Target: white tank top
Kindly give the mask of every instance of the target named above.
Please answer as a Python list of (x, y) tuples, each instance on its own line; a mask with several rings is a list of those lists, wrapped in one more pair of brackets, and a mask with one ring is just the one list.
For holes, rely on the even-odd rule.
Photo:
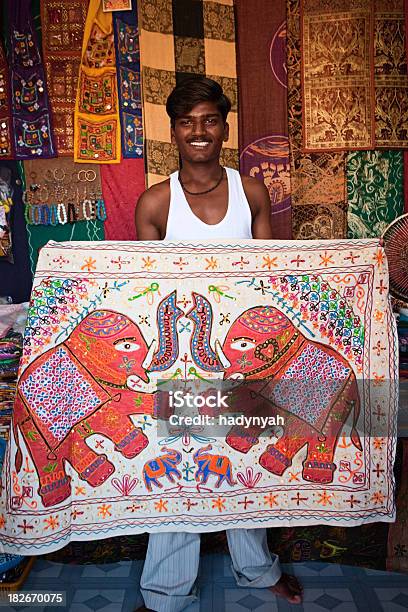
[(242, 184), (241, 178), (238, 171), (230, 168), (225, 168), (228, 182), (228, 207), (224, 218), (217, 224), (207, 224), (201, 220), (192, 212), (178, 179), (178, 171), (170, 174), (170, 201), (165, 240), (187, 240), (216, 239), (220, 238), (227, 239), (247, 239), (252, 238), (252, 214)]

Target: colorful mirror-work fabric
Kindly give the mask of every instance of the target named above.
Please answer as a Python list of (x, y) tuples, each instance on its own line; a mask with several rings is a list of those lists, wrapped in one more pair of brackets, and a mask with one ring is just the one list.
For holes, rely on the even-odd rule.
[(9, 69), (2, 43), (0, 41), (0, 159), (9, 159), (13, 157), (13, 140), (11, 135), (12, 123), (11, 117), (10, 94)]
[(348, 238), (363, 238), (380, 237), (390, 223), (404, 211), (403, 183), (403, 151), (367, 151), (367, 152), (350, 152), (347, 157), (347, 182), (348, 204), (347, 220), (348, 226)]
[[(389, 305), (387, 263), (379, 240), (329, 241), (316, 242), (252, 241), (212, 244), (149, 242), (49, 243), (40, 253), (29, 311), (9, 448), (6, 455), (1, 503), (1, 538), (6, 551), (35, 555), (58, 549), (72, 540), (95, 540), (118, 535), (175, 530), (218, 531), (231, 527), (287, 526), (321, 524), (348, 526), (394, 520), (393, 475), (397, 397), (393, 383), (397, 377), (395, 321)], [(265, 431), (254, 423), (248, 435), (232, 423), (221, 433), (213, 428), (170, 425), (167, 435), (160, 432), (155, 408), (159, 381), (183, 381), (258, 380), (262, 387), (262, 402), (285, 417), (283, 426)], [(34, 529), (18, 529), (23, 520)], [(302, 380), (308, 384), (300, 394)]]
[(55, 157), (56, 153), (52, 131), (51, 119), (45, 74), (30, 8), (30, 0), (8, 0), (10, 61), (11, 101), (13, 120), (13, 130), (15, 157), (20, 160)]
[(82, 42), (88, 5), (88, 0), (43, 0), (41, 4), (41, 19), (43, 54), (50, 100), (51, 104), (55, 138), (58, 156), (74, 155), (74, 112), (81, 55)]
[(130, 11), (117, 11), (113, 15), (116, 57), (121, 126), (122, 152), (124, 158), (143, 158), (143, 129), (141, 87), (139, 37), (136, 6)]
[(115, 52), (112, 13), (102, 12), (102, 0), (90, 0), (86, 21), (82, 49), (82, 53), (76, 100), (74, 122), (74, 161), (81, 163), (119, 163), (121, 158), (121, 139), (119, 115), (119, 107), (115, 61)]

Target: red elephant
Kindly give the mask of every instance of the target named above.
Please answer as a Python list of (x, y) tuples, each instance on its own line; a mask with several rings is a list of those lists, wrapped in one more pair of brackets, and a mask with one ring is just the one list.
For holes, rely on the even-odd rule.
[(17, 432), (21, 432), (39, 478), (39, 494), (45, 507), (56, 505), (71, 495), (71, 478), (67, 475), (65, 461), (69, 462), (82, 480), (95, 487), (101, 485), (116, 469), (106, 455), (94, 452), (85, 440), (94, 433), (104, 436), (113, 441), (115, 450), (127, 458), (135, 458), (148, 444), (148, 439), (140, 428), (134, 425), (129, 414), (153, 414), (153, 395), (143, 392), (143, 382), (148, 382), (147, 370), (162, 370), (174, 363), (178, 353), (177, 337), (175, 333), (177, 319), (182, 315), (176, 305), (174, 292), (158, 306), (158, 318), (160, 346), (154, 355), (155, 343), (148, 347), (139, 327), (125, 315), (110, 310), (97, 310), (86, 316), (65, 341), (50, 349), (30, 364), (20, 377), (13, 417), (13, 428), (17, 449), (15, 465), (18, 473), (23, 462)]
[[(360, 407), (360, 402), (355, 375), (348, 361), (332, 348), (306, 338), (279, 309), (269, 306), (257, 306), (244, 311), (232, 324), (222, 345), (216, 343), (215, 352), (210, 347), (212, 316), (211, 306), (206, 298), (194, 293), (194, 305), (187, 316), (193, 320), (195, 327), (191, 344), (193, 359), (203, 369), (209, 371), (224, 371), (224, 379), (261, 380), (266, 381), (254, 387), (261, 404), (269, 403), (269, 413), (285, 415), (284, 435), (274, 444), (269, 445), (259, 459), (260, 465), (273, 474), (282, 475), (291, 464), (294, 457), (303, 447), (307, 446), (307, 455), (303, 463), (303, 478), (308, 481), (323, 484), (332, 482), (336, 466), (333, 461), (339, 435), (350, 413), (353, 412), (352, 442), (361, 451), (362, 447), (356, 428)], [(232, 448), (245, 453), (257, 443), (262, 429), (256, 426), (244, 433), (238, 426), (228, 433), (226, 440)]]

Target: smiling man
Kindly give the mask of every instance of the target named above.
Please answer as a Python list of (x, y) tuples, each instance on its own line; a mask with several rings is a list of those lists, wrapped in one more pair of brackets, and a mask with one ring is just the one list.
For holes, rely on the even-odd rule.
[[(220, 166), (220, 154), (223, 142), (228, 141), (229, 131), (227, 116), (232, 105), (217, 82), (203, 77), (191, 77), (175, 88), (168, 98), (166, 108), (170, 118), (172, 142), (177, 145), (181, 159), (181, 170), (172, 174), (167, 180), (150, 188), (140, 197), (136, 210), (136, 227), (139, 240), (180, 240), (272, 238), (270, 201), (268, 192), (264, 184), (254, 178), (242, 176), (235, 170)], [(177, 612), (186, 608), (197, 599), (194, 585), (198, 570), (200, 547), (200, 534), (175, 532), (151, 534), (141, 581), (141, 590), (146, 606), (138, 610), (156, 610), (160, 612)], [(232, 562), (232, 570), (238, 585), (250, 588), (268, 588), (291, 603), (301, 603), (303, 589), (294, 577), (282, 574), (278, 557), (269, 553), (265, 529), (235, 529), (226, 531)]]

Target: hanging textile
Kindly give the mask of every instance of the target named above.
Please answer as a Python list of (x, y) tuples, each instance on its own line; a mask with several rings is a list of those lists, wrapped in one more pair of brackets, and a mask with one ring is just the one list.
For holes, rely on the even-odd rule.
[(44, 70), (30, 9), (31, 0), (8, 0), (9, 33), (11, 96), (11, 104), (13, 119), (13, 131), (15, 155), (16, 159), (50, 158), (56, 155), (52, 131), (48, 96)]
[(176, 85), (175, 66), (175, 57), (173, 31), (172, 0), (144, 0), (138, 4), (140, 56), (142, 81), (142, 94), (145, 148), (146, 185), (150, 186), (165, 179), (178, 168), (178, 152), (176, 146), (171, 144), (170, 131), (170, 122), (165, 109), (166, 99)]
[(304, 239), (308, 240), (337, 238), (337, 239), (345, 237), (347, 232), (347, 203), (334, 204), (306, 204), (293, 207), (292, 212), (292, 220), (293, 234), (296, 239)]
[(329, 152), (323, 153), (304, 153), (302, 149), (302, 96), (300, 84), (301, 78), (300, 4), (300, 0), (287, 0), (287, 42), (288, 106), (290, 157), (291, 167), (290, 171), (291, 187), (293, 237), (297, 239), (344, 238), (347, 226), (346, 209), (345, 154)]
[(408, 84), (405, 30), (404, 0), (375, 0), (374, 65), (375, 89), (375, 148), (397, 148), (408, 147)]
[[(404, 151), (404, 212), (408, 212), (408, 151)], [(405, 30), (405, 50), (406, 56), (408, 59), (408, 0), (404, 0)], [(407, 74), (408, 72), (408, 60), (407, 62)]]
[(252, 176), (264, 182), (269, 191), (272, 207), (272, 227), (275, 238), (292, 238), (291, 217), (290, 173), (287, 104), (286, 42), (286, 0), (271, 3), (267, 0), (253, 0), (250, 4), (244, 0), (238, 0), (235, 5), (238, 31), (237, 64), (239, 83), (239, 100), (240, 168), (243, 174)]
[(71, 158), (59, 159), (49, 161), (35, 160), (24, 162), (24, 167), (26, 182), (23, 198), (25, 206), (25, 215), (26, 223), (32, 225), (46, 225), (53, 226), (87, 220), (96, 220), (105, 221), (107, 216), (104, 200), (103, 200), (99, 166), (92, 164), (75, 164)]
[[(54, 240), (59, 242), (68, 241), (99, 241), (104, 240), (104, 223), (98, 220), (91, 220), (72, 223), (60, 224), (56, 226), (34, 225), (27, 225), (27, 232), (29, 247), (30, 266), (33, 276), (35, 272), (40, 251), (49, 241)], [(62, 261), (55, 264), (62, 263)]]
[(88, 0), (43, 0), (41, 4), (41, 16), (43, 55), (53, 119), (55, 141), (59, 157), (74, 154), (74, 113), (78, 79), (83, 35), (88, 4)]
[(32, 282), (32, 278), (30, 268), (28, 247), (27, 234), (24, 218), (24, 210), (22, 200), (21, 182), (18, 171), (18, 164), (14, 161), (0, 161), (0, 169), (7, 168), (11, 173), (12, 198), (13, 202), (10, 213), (10, 230), (12, 238), (13, 264), (0, 257), (0, 296), (10, 296), (15, 303), (21, 303), (29, 300)]
[(9, 69), (2, 43), (0, 40), (0, 159), (9, 159), (14, 156), (13, 147), (13, 142), (11, 134), (11, 123), (10, 92)]
[(137, 9), (135, 5), (131, 11), (121, 11), (113, 13), (114, 33), (116, 57), (121, 131), (122, 152), (123, 158), (143, 158), (143, 131), (141, 87), (139, 41), (137, 14)]
[(10, 214), (13, 203), (12, 197), (13, 193), (11, 170), (5, 166), (0, 166), (0, 257), (12, 262), (12, 239), (10, 225)]
[(367, 238), (380, 237), (390, 222), (403, 213), (403, 153), (399, 151), (368, 151), (366, 152), (350, 152), (347, 157), (347, 180), (348, 208), (347, 217), (349, 238)]
[(408, 82), (405, 46), (403, 0), (337, 0), (329, 4), (321, 0), (302, 0), (302, 64), (304, 147), (306, 151), (374, 149), (373, 148), (399, 148), (408, 146)]
[(112, 13), (102, 11), (102, 0), (90, 0), (86, 21), (82, 49), (82, 53), (76, 98), (74, 121), (74, 158), (76, 162), (109, 163), (120, 163), (121, 155), (121, 142), (118, 98), (115, 63), (115, 54)]
[(304, 149), (308, 151), (364, 149), (373, 147), (374, 124), (373, 101), (374, 97), (373, 80), (373, 54), (370, 50), (373, 43), (374, 27), (374, 7), (372, 0), (334, 0), (329, 4), (321, 0), (302, 0), (301, 4), (303, 116)]
[(178, 149), (170, 142), (170, 122), (165, 109), (166, 99), (176, 84), (181, 82), (184, 77), (194, 74), (204, 75), (218, 81), (232, 102), (232, 110), (228, 117), (230, 128), (230, 135), (221, 152), (221, 164), (231, 167), (238, 167), (238, 130), (235, 34), (233, 0), (222, 0), (211, 2), (200, 0), (174, 0), (146, 1), (139, 1), (140, 42), (143, 104), (146, 147), (147, 181), (148, 186), (166, 179), (171, 172), (178, 168)]
[[(395, 519), (393, 466), (398, 398), (395, 320), (389, 303), (387, 262), (379, 240), (305, 242), (245, 241), (202, 246), (165, 242), (50, 243), (42, 249), (35, 278), (13, 419), (13, 430), (6, 459), (0, 510), (5, 519), (0, 525), (3, 548), (22, 554), (41, 554), (60, 548), (72, 540), (92, 540), (132, 533), (170, 531), (219, 531), (226, 528), (331, 524), (349, 526)], [(226, 385), (240, 375), (240, 386), (235, 388), (238, 405), (226, 394), (218, 410), (191, 411), (191, 416), (211, 417), (197, 429), (191, 422), (169, 421), (168, 398), (161, 403), (158, 383), (183, 384), (198, 397), (203, 380)], [(236, 423), (231, 414), (245, 404), (245, 416), (254, 415), (246, 389), (258, 378), (255, 407), (269, 406), (267, 425)], [(279, 412), (283, 418), (279, 438), (269, 419)], [(16, 529), (24, 518), (33, 530)]]
[(145, 180), (144, 163), (142, 159), (134, 160), (129, 160), (123, 159), (120, 165), (105, 165), (101, 167), (101, 171), (102, 191), (107, 213), (107, 218), (104, 224), (105, 236), (105, 240), (136, 240), (135, 215), (135, 208), (139, 197), (145, 190)]

